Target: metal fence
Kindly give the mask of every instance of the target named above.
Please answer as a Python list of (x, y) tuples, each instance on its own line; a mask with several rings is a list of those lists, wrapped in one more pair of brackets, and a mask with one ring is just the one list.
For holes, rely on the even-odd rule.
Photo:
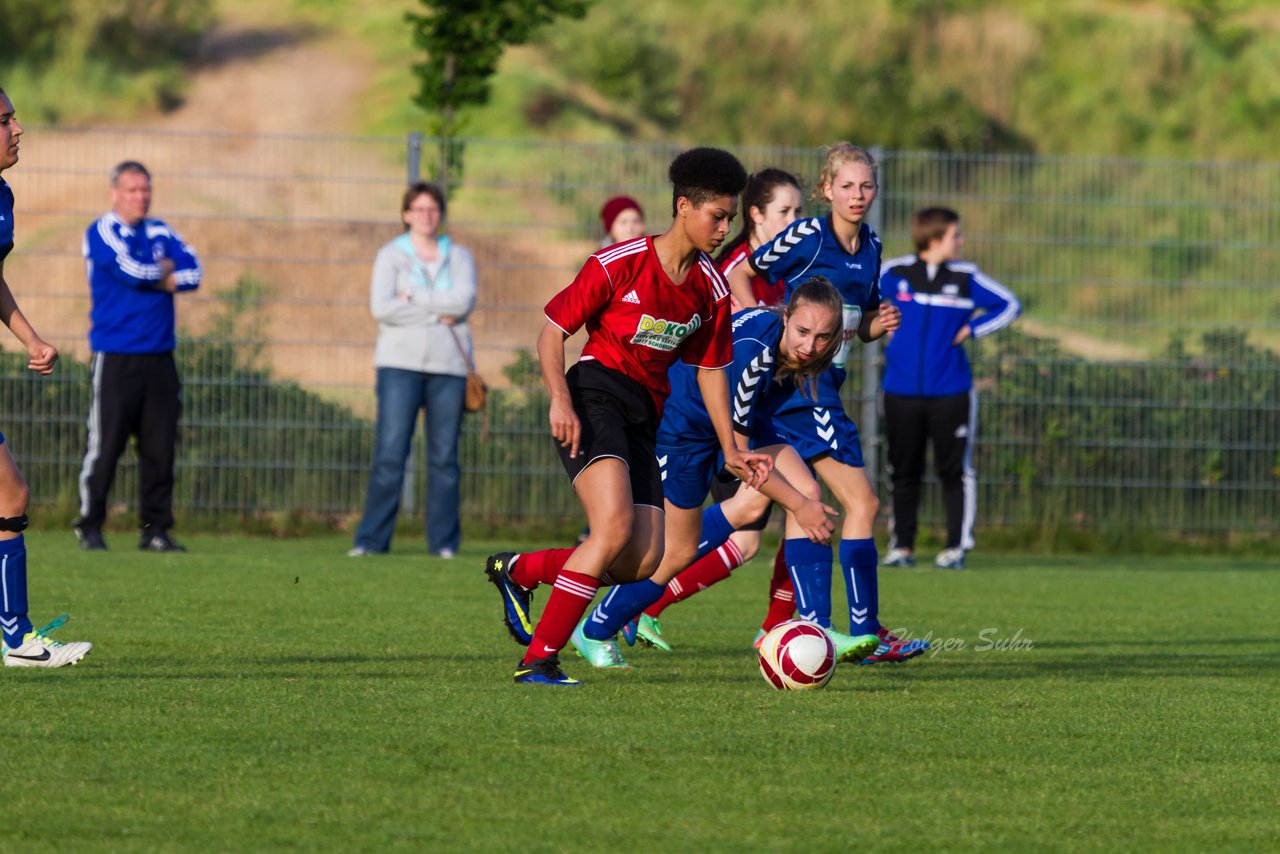
[[(975, 456), (979, 474), (979, 525), (1262, 532), (1280, 529), (1280, 304), (1272, 280), (1280, 258), (1280, 166), (882, 152), (881, 197), (874, 210), (888, 256), (909, 252), (909, 215), (924, 204), (949, 204), (964, 215), (968, 257), (1020, 295), (1025, 311), (1018, 325), (969, 347), (983, 404)], [(67, 360), (55, 380), (29, 378), (7, 340), (0, 420), (39, 503), (72, 501), (89, 402), (86, 376), (88, 295), (79, 249), (83, 228), (107, 208), (107, 172), (119, 159), (141, 159), (155, 173), (155, 214), (171, 222), (200, 253), (207, 274), (200, 292), (179, 297), (184, 406), (177, 498), (181, 512), (355, 514), (361, 506), (372, 442), (374, 324), (367, 311), (368, 274), (375, 249), (398, 232), (398, 203), (407, 175), (438, 173), (438, 150), (429, 139), (45, 129), (27, 133), (22, 164), (6, 174), (18, 197), (19, 247), (6, 263), (6, 275), (33, 324), (61, 348)], [(463, 447), (465, 513), (471, 524), (560, 523), (578, 512), (547, 438), (540, 384), (528, 355), (542, 319), (541, 308), (600, 243), (597, 212), (604, 197), (623, 191), (643, 201), (652, 231), (666, 224), (671, 201), (665, 173), (676, 146), (466, 141), (464, 172), (451, 174), (450, 230), (479, 263), (480, 304), (474, 318), (479, 368), (497, 387), (486, 414), (468, 418)], [(875, 393), (879, 348), (862, 348), (846, 390), (875, 474), (883, 460)], [(748, 169), (779, 165), (812, 182), (822, 161), (814, 149), (740, 149)], [(118, 502), (132, 503), (137, 489), (128, 456), (115, 486)], [(419, 453), (404, 511), (419, 507), (423, 474)], [(925, 521), (937, 521), (940, 502), (927, 490)]]

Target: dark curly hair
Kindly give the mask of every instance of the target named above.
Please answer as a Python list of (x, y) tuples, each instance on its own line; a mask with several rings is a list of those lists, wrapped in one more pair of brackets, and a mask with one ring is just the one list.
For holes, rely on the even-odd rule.
[(709, 147), (700, 147), (683, 152), (672, 161), (668, 173), (673, 186), (672, 215), (675, 216), (679, 197), (685, 197), (695, 206), (699, 206), (715, 198), (726, 196), (737, 197), (745, 187), (748, 173), (735, 156), (725, 150)]

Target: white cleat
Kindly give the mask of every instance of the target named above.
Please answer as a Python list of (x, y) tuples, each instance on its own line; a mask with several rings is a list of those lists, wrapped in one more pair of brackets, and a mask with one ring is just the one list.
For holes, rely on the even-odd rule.
[(935, 567), (942, 569), (959, 570), (963, 570), (965, 565), (965, 551), (961, 547), (943, 549), (936, 557), (934, 563)]
[(92, 643), (86, 642), (63, 643), (36, 632), (30, 632), (25, 636), (23, 644), (13, 649), (4, 644), (0, 650), (6, 667), (31, 667), (56, 668), (76, 664), (93, 649)]

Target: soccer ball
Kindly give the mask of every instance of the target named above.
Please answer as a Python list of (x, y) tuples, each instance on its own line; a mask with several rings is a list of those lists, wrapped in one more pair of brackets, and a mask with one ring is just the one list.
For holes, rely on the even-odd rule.
[(834, 646), (824, 630), (814, 623), (800, 620), (789, 620), (776, 626), (765, 635), (759, 646), (759, 662), (761, 672), (767, 682), (777, 690), (806, 690), (824, 687), (830, 680), (835, 668), (835, 653)]

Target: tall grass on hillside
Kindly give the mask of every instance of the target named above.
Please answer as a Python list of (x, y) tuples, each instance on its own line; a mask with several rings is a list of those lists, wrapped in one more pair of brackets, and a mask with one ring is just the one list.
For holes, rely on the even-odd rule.
[[(812, 145), (844, 137), (887, 147), (972, 152), (1033, 152), (1061, 154), (1241, 158), (1272, 156), (1271, 119), (1280, 107), (1278, 21), (1264, 2), (1181, 2), (1118, 4), (970, 0), (950, 3), (873, 0), (853, 6), (836, 0), (812, 0), (799, 15), (789, 5), (756, 0), (710, 0), (695, 9), (674, 0), (659, 0), (641, 6), (599, 3), (582, 22), (564, 22), (543, 36), (543, 50), (569, 83), (553, 88), (567, 105), (584, 106), (575, 86), (588, 85), (615, 105), (617, 114), (648, 120), (658, 133), (728, 144)], [(618, 120), (600, 117), (626, 135)]]
[(200, 36), (213, 21), (210, 0), (156, 0), (142, 4), (128, 0), (0, 0), (0, 84), (13, 94), (25, 118), (50, 123), (65, 120), (78, 122), (172, 108), (181, 100), (185, 82), (183, 63), (194, 57)]

